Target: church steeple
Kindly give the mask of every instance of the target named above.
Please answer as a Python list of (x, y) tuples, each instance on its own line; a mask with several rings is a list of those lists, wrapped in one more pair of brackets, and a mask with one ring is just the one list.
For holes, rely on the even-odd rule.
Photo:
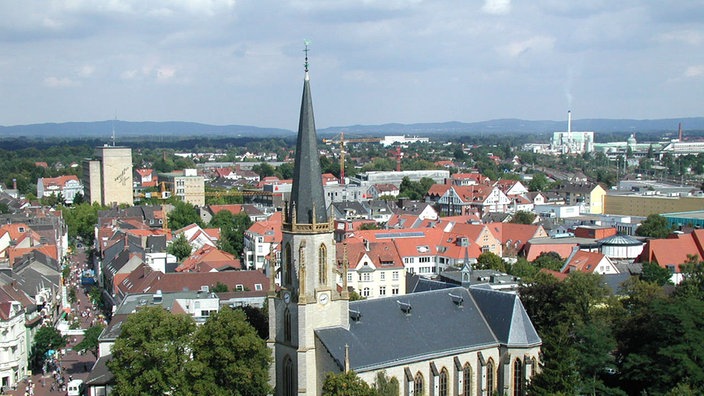
[(328, 222), (328, 217), (325, 206), (325, 199), (321, 176), (321, 172), (317, 142), (308, 70), (308, 48), (306, 42), (305, 74), (297, 140), (294, 171), (290, 205), (287, 212), (286, 222), (295, 226), (295, 223), (302, 224), (319, 224)]

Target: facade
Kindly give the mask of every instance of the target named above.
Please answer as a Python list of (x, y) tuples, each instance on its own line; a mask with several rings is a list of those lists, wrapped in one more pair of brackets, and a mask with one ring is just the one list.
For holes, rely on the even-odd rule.
[(160, 176), (167, 184), (170, 188), (173, 195), (179, 197), (182, 201), (187, 202), (195, 206), (200, 207), (205, 206), (205, 186), (204, 177), (197, 175), (196, 169), (186, 169), (181, 172), (173, 172), (160, 174)]
[(20, 302), (2, 299), (5, 301), (0, 302), (0, 332), (2, 336), (0, 352), (0, 379), (3, 390), (7, 389), (18, 384), (21, 379), (27, 375), (28, 345), (26, 341), (25, 314), (25, 310)]
[(94, 159), (85, 160), (83, 164), (84, 168), (83, 183), (87, 190), (87, 202), (97, 202), (103, 205), (120, 204), (133, 205), (133, 179), (132, 152), (129, 147), (107, 146), (95, 148)]
[[(377, 373), (384, 371), (399, 381), (403, 395), (443, 394), (475, 394), (492, 395), (495, 391), (524, 396), (527, 383), (537, 368), (541, 342), (517, 295), (483, 289), (452, 288), (398, 297), (394, 296), (349, 302), (347, 275), (350, 264), (344, 250), (342, 257), (342, 288), (336, 285), (337, 268), (333, 218), (325, 210), (318, 155), (308, 72), (306, 68), (300, 116), (291, 200), (284, 210), (280, 289), (271, 286), (268, 299), (270, 335), (267, 343), (273, 353), (270, 378), (277, 396), (314, 396), (321, 395), (325, 374), (353, 370), (365, 381), (372, 384)], [(270, 284), (274, 283), (275, 271), (270, 271)]]
[(606, 195), (605, 200), (605, 213), (611, 214), (637, 216), (647, 217), (649, 215), (655, 213), (667, 213), (703, 210), (704, 206), (704, 197), (694, 196), (689, 197), (669, 196), (637, 194), (631, 193), (625, 194), (611, 193)]
[(83, 186), (76, 175), (69, 175), (52, 178), (39, 178), (37, 182), (37, 197), (49, 197), (53, 195), (58, 197), (60, 193), (67, 204), (72, 204), (76, 195), (83, 194)]

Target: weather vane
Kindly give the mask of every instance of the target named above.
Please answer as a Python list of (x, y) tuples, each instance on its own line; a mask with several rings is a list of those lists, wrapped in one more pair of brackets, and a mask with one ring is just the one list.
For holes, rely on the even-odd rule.
[(309, 70), (308, 54), (309, 48), (308, 48), (311, 43), (309, 40), (305, 39), (304, 38), (304, 43), (305, 49), (304, 47), (305, 57), (305, 61), (304, 65), (305, 69), (305, 72), (308, 72)]

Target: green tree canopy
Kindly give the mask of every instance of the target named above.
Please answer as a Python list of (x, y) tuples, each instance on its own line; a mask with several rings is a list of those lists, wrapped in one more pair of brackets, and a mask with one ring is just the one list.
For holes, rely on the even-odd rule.
[(177, 257), (178, 260), (180, 261), (189, 256), (192, 251), (192, 247), (188, 241), (183, 233), (177, 236), (167, 248), (167, 252)]
[(404, 177), (401, 182), (399, 190), (401, 195), (413, 200), (419, 200), (423, 199), (429, 190), (435, 182), (430, 178), (424, 177), (419, 180), (421, 181), (415, 182), (411, 181), (408, 177)]
[(478, 269), (491, 269), (504, 272), (506, 271), (506, 265), (501, 257), (489, 251), (481, 253), (478, 257), (476, 267)]
[(636, 235), (641, 236), (655, 238), (666, 238), (672, 232), (672, 228), (669, 224), (666, 218), (658, 214), (650, 214), (641, 224), (636, 230)]
[(350, 372), (334, 373), (327, 372), (323, 386), (322, 393), (323, 396), (375, 396), (375, 392), (368, 384), (358, 377), (354, 371), (348, 371)]
[(247, 322), (245, 313), (241, 310), (234, 310), (225, 306), (221, 311), (213, 315), (197, 330), (193, 342), (193, 363), (197, 368), (198, 377), (192, 379), (193, 387), (195, 394), (210, 395), (230, 395), (234, 394), (244, 396), (256, 396), (269, 394), (271, 390), (268, 383), (268, 372), (271, 359), (270, 352), (264, 340), (258, 336), (254, 328)]
[(535, 214), (531, 212), (521, 211), (517, 211), (513, 216), (511, 220), (511, 223), (520, 224), (532, 224), (536, 217), (536, 214)]
[(558, 253), (552, 251), (550, 252), (542, 252), (537, 258), (533, 260), (533, 264), (538, 268), (544, 268), (555, 271), (559, 271), (563, 266), (564, 262)]
[(192, 224), (196, 224), (203, 228), (203, 224), (199, 215), (198, 210), (194, 205), (183, 201), (176, 201), (174, 204), (174, 208), (168, 214), (168, 225), (170, 229), (177, 230)]
[(81, 351), (88, 351), (92, 353), (97, 359), (98, 355), (98, 350), (99, 344), (98, 339), (104, 327), (101, 325), (96, 325), (89, 328), (84, 332), (84, 336), (82, 340), (75, 347), (74, 345), (74, 350)]
[(244, 247), (244, 233), (252, 224), (251, 220), (247, 214), (243, 212), (233, 215), (230, 211), (222, 210), (215, 215), (209, 223), (211, 227), (216, 227), (220, 228), (220, 239), (218, 242), (218, 246), (221, 250), (226, 251), (238, 257), (241, 257)]
[(653, 262), (644, 262), (642, 265), (642, 271), (640, 276), (641, 280), (654, 283), (661, 286), (668, 284), (672, 284), (671, 278), (672, 274), (667, 268), (660, 267), (657, 263)]
[(114, 396), (131, 395), (187, 395), (190, 387), (188, 364), (190, 362), (191, 338), (195, 328), (195, 323), (192, 317), (184, 314), (172, 314), (161, 307), (146, 307), (129, 316), (122, 325), (121, 334), (116, 340), (112, 350), (112, 359), (107, 365), (115, 377)]
[(30, 357), (31, 366), (35, 369), (40, 369), (47, 357), (46, 353), (50, 350), (57, 350), (66, 346), (66, 337), (62, 336), (59, 330), (51, 326), (42, 326), (37, 331), (34, 337), (33, 345), (31, 350)]

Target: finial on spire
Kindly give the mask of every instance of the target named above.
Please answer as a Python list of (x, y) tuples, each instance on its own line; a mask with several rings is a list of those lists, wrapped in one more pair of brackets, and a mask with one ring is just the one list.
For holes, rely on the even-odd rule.
[(305, 39), (304, 40), (304, 45), (305, 61), (304, 65), (305, 69), (305, 72), (308, 73), (309, 69), (308, 54), (309, 48), (308, 48), (311, 43), (309, 40)]

